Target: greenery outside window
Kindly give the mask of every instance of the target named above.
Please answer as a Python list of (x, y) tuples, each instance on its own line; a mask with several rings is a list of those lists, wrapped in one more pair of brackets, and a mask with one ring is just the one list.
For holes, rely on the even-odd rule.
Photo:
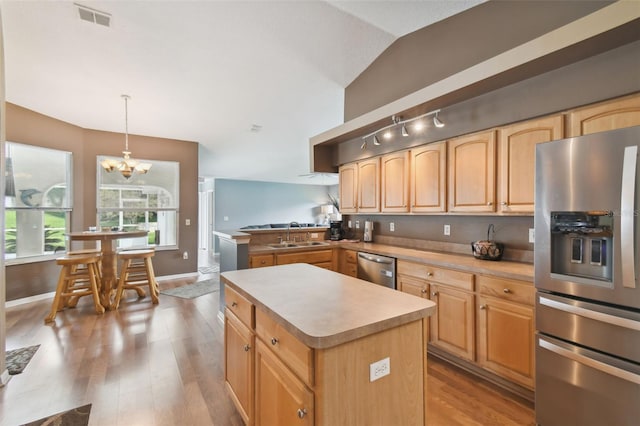
[(110, 173), (99, 165), (104, 159), (119, 159), (105, 156), (97, 156), (97, 185), (98, 189), (97, 206), (97, 227), (102, 228), (124, 230), (144, 230), (149, 231), (147, 237), (135, 239), (119, 239), (118, 244), (120, 248), (133, 246), (152, 245), (159, 247), (173, 248), (177, 247), (177, 242), (179, 195), (179, 162), (143, 160), (153, 165), (147, 174), (135, 174), (128, 179), (124, 177), (116, 170)]
[(41, 260), (54, 255), (58, 255), (66, 250), (65, 233), (69, 231), (70, 216), (72, 209), (72, 153), (13, 142), (6, 142), (5, 147), (6, 174), (5, 179), (5, 235), (4, 257), (7, 264)]

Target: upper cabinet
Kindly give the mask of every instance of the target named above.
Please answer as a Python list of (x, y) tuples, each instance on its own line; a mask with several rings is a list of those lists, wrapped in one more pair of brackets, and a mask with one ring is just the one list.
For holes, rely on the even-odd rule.
[(563, 138), (563, 115), (557, 115), (548, 117), (532, 120), (504, 127), (499, 130), (499, 189), (499, 211), (503, 213), (533, 213), (535, 193), (534, 187), (535, 181), (535, 148), (538, 143), (546, 142)]
[(409, 175), (410, 167), (408, 151), (384, 155), (381, 159), (381, 212), (388, 212), (405, 213), (409, 211)]
[(358, 192), (357, 211), (360, 213), (375, 213), (380, 212), (380, 158), (375, 158), (357, 163), (358, 171), (358, 185), (357, 183)]
[(567, 137), (572, 137), (616, 129), (640, 125), (640, 94), (634, 94), (634, 95), (599, 103), (570, 111), (568, 115), (568, 133)]
[(495, 212), (495, 153), (496, 142), (495, 131), (477, 133), (454, 139), (448, 142), (448, 158), (449, 212)]
[(375, 213), (380, 212), (380, 158), (376, 158), (356, 163), (345, 164), (339, 168), (339, 177), (340, 213)]
[(357, 187), (358, 181), (358, 171), (356, 162), (343, 165), (339, 169), (339, 197), (340, 213), (356, 213), (357, 211), (358, 191)]
[(417, 213), (426, 212), (446, 212), (446, 142), (439, 142), (430, 144), (411, 150), (410, 196), (411, 204), (411, 211)]

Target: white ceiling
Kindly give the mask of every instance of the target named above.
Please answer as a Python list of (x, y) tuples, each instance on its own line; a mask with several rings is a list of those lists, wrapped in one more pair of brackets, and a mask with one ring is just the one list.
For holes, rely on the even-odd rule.
[[(335, 176), (301, 176), (309, 173), (309, 138), (342, 123), (344, 88), (397, 38), (476, 5), (483, 0), (455, 1), (205, 1), (97, 1), (77, 0), (81, 4), (112, 15), (110, 28), (80, 20), (77, 8), (72, 1), (0, 1), (5, 47), (6, 101), (85, 128), (124, 133), (124, 104), (120, 94), (129, 94), (129, 133), (200, 142), (199, 176), (311, 184), (336, 184)], [(130, 148), (137, 159), (146, 157), (132, 143)], [(263, 126), (258, 133), (250, 131), (253, 124)]]

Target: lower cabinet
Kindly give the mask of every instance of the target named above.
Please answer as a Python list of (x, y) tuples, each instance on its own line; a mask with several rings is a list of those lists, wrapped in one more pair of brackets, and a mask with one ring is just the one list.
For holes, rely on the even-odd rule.
[(357, 251), (354, 250), (340, 249), (339, 253), (339, 266), (338, 272), (347, 275), (354, 277), (357, 277)]
[(430, 344), (442, 348), (464, 359), (471, 361), (475, 360), (474, 304), (474, 294), (449, 287), (445, 285), (431, 284), (431, 300), (437, 303), (436, 314), (430, 318)]
[(286, 253), (279, 253), (275, 255), (275, 260), (277, 265), (296, 263), (306, 263), (327, 269), (333, 270), (333, 249), (324, 249), (322, 250), (306, 251)]
[(284, 365), (262, 341), (258, 340), (256, 348), (256, 381), (255, 392), (256, 412), (260, 414), (255, 420), (255, 425), (306, 425), (310, 426), (314, 424), (314, 394)]
[(534, 292), (532, 286), (517, 281), (480, 276), (477, 279), (479, 291), (477, 315), (478, 331), (477, 335), (478, 343), (477, 361), (480, 366), (497, 374), (530, 389), (534, 389), (534, 377), (535, 373), (534, 356), (535, 345), (534, 340), (535, 327), (533, 302)]
[(249, 267), (252, 268), (271, 266), (275, 265), (275, 256), (272, 254), (264, 254), (262, 255), (251, 255), (249, 258)]
[(253, 408), (252, 399), (254, 388), (253, 384), (254, 378), (254, 337), (252, 332), (244, 325), (228, 310), (225, 312), (225, 381), (231, 396), (243, 420), (248, 424), (253, 417)]

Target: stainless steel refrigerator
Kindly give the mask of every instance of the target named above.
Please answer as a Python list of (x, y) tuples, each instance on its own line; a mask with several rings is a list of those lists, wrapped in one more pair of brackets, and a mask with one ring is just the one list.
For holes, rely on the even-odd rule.
[(535, 406), (537, 423), (543, 426), (596, 425), (640, 425), (640, 158), (640, 126), (539, 144), (536, 149), (535, 251), (536, 321), (536, 388)]

